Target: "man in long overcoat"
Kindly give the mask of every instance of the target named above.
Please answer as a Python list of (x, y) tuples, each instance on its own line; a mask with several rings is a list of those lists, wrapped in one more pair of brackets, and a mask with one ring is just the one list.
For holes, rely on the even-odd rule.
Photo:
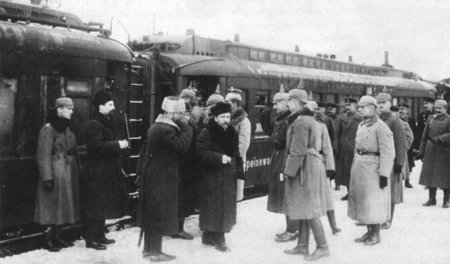
[(423, 159), (423, 164), (420, 176), (419, 184), (427, 186), (429, 189), (429, 200), (423, 205), (425, 206), (436, 205), (436, 192), (437, 188), (442, 188), (444, 192), (443, 208), (449, 208), (450, 180), (450, 116), (446, 113), (448, 106), (447, 102), (443, 100), (436, 100), (435, 105), (435, 115), (430, 116), (426, 124), (423, 134), (420, 147), (419, 154)]
[[(356, 110), (357, 100), (353, 98), (348, 97), (346, 100), (346, 113), (342, 115), (338, 122), (336, 135), (337, 141), (337, 151), (338, 155), (337, 160), (337, 166), (335, 179), (336, 185), (344, 185), (348, 189), (350, 178), (350, 172), (353, 160), (354, 154), (355, 141), (356, 133), (358, 126), (362, 119), (358, 112)], [(342, 200), (347, 200), (348, 196), (347, 194), (346, 196), (342, 197)]]
[[(285, 191), (285, 183), (280, 175), (283, 172), (282, 167), (285, 157), (286, 137), (288, 125), (288, 118), (290, 114), (288, 104), (289, 94), (284, 92), (275, 93), (273, 100), (273, 109), (276, 113), (271, 129), (272, 133), (271, 135), (274, 148), (271, 158), (271, 172), (268, 181), (268, 193), (267, 210), (271, 212), (280, 213), (284, 213), (283, 207)], [(286, 231), (282, 233), (276, 234), (275, 241), (280, 242), (285, 242), (296, 239), (298, 235), (298, 221), (291, 221), (287, 215), (286, 217)]]
[(381, 224), (390, 219), (390, 198), (389, 179), (394, 161), (395, 153), (393, 134), (386, 124), (379, 119), (376, 113), (377, 103), (376, 99), (370, 96), (363, 96), (359, 102), (359, 111), (364, 118), (363, 122), (359, 124), (356, 137), (355, 150), (355, 157), (351, 172), (348, 206), (348, 216), (353, 219), (362, 224), (367, 225), (368, 232), (359, 238), (354, 241), (367, 245), (374, 245), (380, 242), (380, 228)]
[[(413, 167), (415, 167), (415, 161), (414, 157), (418, 152), (419, 147), (421, 138), (422, 135), (419, 135), (417, 127), (416, 120), (412, 117), (409, 116), (409, 105), (405, 103), (401, 103), (400, 105), (399, 103), (399, 118), (405, 122), (407, 122), (412, 132), (414, 140), (408, 150), (407, 154), (408, 160), (409, 172), (410, 174), (412, 171)], [(413, 187), (410, 182), (409, 178), (409, 174), (408, 175), (408, 176), (405, 180), (405, 187), (408, 188), (413, 188)]]
[(417, 123), (418, 137), (421, 138), (427, 122), (429, 116), (434, 114), (434, 109), (433, 111), (434, 104), (434, 100), (433, 98), (425, 97), (423, 100), (424, 111), (419, 113), (417, 117)]
[(140, 171), (141, 175), (140, 180), (137, 223), (144, 233), (144, 244), (143, 257), (148, 258), (152, 261), (166, 261), (175, 259), (175, 257), (162, 252), (162, 235), (176, 235), (179, 231), (178, 210), (179, 180), (179, 162), (180, 156), (187, 151), (191, 143), (193, 131), (184, 116), (185, 106), (184, 100), (177, 97), (165, 97), (162, 104), (162, 109), (164, 113), (159, 115), (152, 126), (148, 130), (145, 144), (143, 148), (145, 152), (142, 158)]
[(55, 113), (50, 114), (49, 122), (42, 127), (39, 134), (36, 158), (39, 170), (39, 182), (37, 191), (35, 213), (34, 219), (36, 223), (43, 225), (48, 226), (45, 236), (45, 248), (51, 251), (58, 251), (62, 247), (72, 246), (74, 244), (64, 240), (59, 237), (59, 229), (62, 224), (75, 224), (79, 219), (79, 160), (75, 135), (70, 126), (70, 121), (73, 111), (74, 106), (72, 100), (67, 97), (61, 97), (56, 100), (55, 105)]
[[(316, 260), (323, 257), (329, 256), (329, 250), (320, 217), (326, 214), (329, 204), (327, 201), (331, 200), (331, 194), (329, 190), (323, 158), (318, 147), (317, 142), (321, 136), (318, 124), (312, 116), (300, 115), (289, 127), (287, 132), (286, 147), (286, 159), (283, 172), (286, 183), (285, 196), (286, 194), (287, 215), (294, 220), (300, 220), (300, 229), (299, 242), (295, 248), (285, 253), (292, 254), (304, 254), (306, 260)], [(292, 113), (301, 112), (304, 106), (307, 102), (307, 95), (306, 91), (298, 89), (293, 89), (289, 91), (290, 98), (289, 101), (289, 108)], [(311, 228), (315, 239), (317, 248), (311, 255), (308, 255), (309, 249), (309, 229)], [(328, 187), (328, 192), (324, 190)]]
[(394, 215), (395, 205), (403, 202), (403, 197), (402, 170), (407, 157), (407, 148), (406, 137), (401, 120), (397, 117), (393, 115), (390, 109), (392, 105), (390, 95), (386, 93), (381, 93), (376, 96), (379, 118), (384, 122), (385, 122), (392, 132), (394, 137), (395, 155), (394, 165), (392, 170), (390, 180), (391, 178), (391, 219), (382, 224), (382, 229), (390, 229)]
[(243, 177), (243, 168), (242, 159), (239, 154), (238, 141), (238, 134), (230, 123), (231, 109), (230, 104), (219, 102), (211, 108), (211, 114), (213, 118), (209, 120), (207, 125), (200, 133), (197, 140), (197, 150), (199, 161), (201, 167), (202, 187), (202, 198), (200, 206), (200, 229), (204, 231), (202, 238), (202, 243), (206, 245), (213, 245), (218, 250), (224, 252), (230, 251), (225, 240), (225, 233), (229, 233), (236, 222), (236, 203), (237, 179)]
[(128, 147), (128, 141), (123, 139), (119, 139), (115, 123), (113, 121), (114, 99), (111, 93), (103, 91), (99, 91), (94, 97), (92, 102), (96, 110), (87, 124), (86, 133), (88, 157), (89, 162), (88, 169), (88, 173), (84, 182), (83, 195), (85, 199), (85, 223), (86, 233), (85, 235), (86, 247), (102, 250), (106, 249), (105, 244), (110, 244), (116, 242), (112, 239), (107, 239), (104, 234), (105, 220), (123, 217), (128, 211), (128, 202), (126, 181), (121, 166), (121, 155)]

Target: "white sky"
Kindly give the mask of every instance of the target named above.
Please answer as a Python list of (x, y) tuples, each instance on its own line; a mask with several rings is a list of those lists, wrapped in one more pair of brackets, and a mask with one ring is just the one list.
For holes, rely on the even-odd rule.
[[(319, 53), (336, 54), (338, 60), (347, 61), (350, 54), (354, 62), (380, 66), (384, 61), (384, 50), (390, 51), (390, 64), (397, 68), (413, 71), (425, 78), (435, 81), (450, 77), (450, 1), (446, 0), (270, 0), (75, 0), (58, 0), (61, 4), (61, 10), (75, 13), (85, 21), (96, 21), (105, 23), (108, 29), (112, 17), (116, 17), (128, 30), (132, 39), (141, 39), (141, 36), (151, 34), (153, 30), (153, 13), (156, 18), (156, 32), (160, 31), (171, 34), (184, 34), (187, 28), (195, 29), (196, 34), (205, 37), (233, 40), (236, 33), (240, 34), (240, 42), (270, 48), (293, 51), (295, 45), (299, 45), (301, 53), (312, 55)], [(113, 37), (125, 42), (128, 36), (115, 20), (113, 26)]]

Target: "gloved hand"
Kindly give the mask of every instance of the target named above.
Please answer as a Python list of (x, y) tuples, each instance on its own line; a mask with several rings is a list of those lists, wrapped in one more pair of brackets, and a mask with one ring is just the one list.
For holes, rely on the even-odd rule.
[(379, 184), (380, 188), (383, 189), (387, 186), (387, 179), (389, 179), (385, 176), (380, 175)]
[(334, 179), (335, 171), (333, 170), (328, 170), (327, 169), (326, 174), (329, 179)]
[(289, 180), (289, 176), (283, 173), (283, 181), (287, 182)]
[(54, 184), (54, 180), (45, 180), (47, 181), (43, 181), (43, 186), (44, 190), (48, 191), (46, 192), (51, 192), (53, 189)]
[(402, 166), (400, 165), (394, 165), (393, 171), (394, 169), (394, 174), (400, 174), (402, 171)]

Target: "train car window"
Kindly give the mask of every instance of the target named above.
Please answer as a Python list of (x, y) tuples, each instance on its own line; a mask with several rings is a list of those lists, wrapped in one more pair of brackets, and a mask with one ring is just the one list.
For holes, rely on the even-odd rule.
[(293, 56), (291, 55), (286, 55), (286, 64), (291, 65), (293, 64)]
[(406, 102), (410, 108), (409, 115), (410, 117), (414, 117), (413, 112), (413, 107), (414, 107), (413, 103), (413, 99), (409, 97), (410, 98), (406, 98)]
[(266, 52), (262, 51), (258, 51), (258, 56), (257, 60), (262, 61), (266, 61)]
[(292, 63), (293, 61), (293, 65), (299, 65), (299, 62), (300, 60), (298, 56), (293, 56)]
[(260, 120), (260, 115), (261, 113), (269, 102), (270, 98), (270, 92), (268, 91), (264, 91), (256, 90), (255, 93), (254, 103), (255, 105), (254, 113), (254, 117), (252, 121), (255, 125), (255, 130), (253, 134), (255, 138), (259, 138), (266, 137), (266, 136), (262, 128), (262, 126)]
[(325, 94), (325, 102), (334, 103), (336, 102), (336, 95), (332, 94)]
[(68, 80), (66, 86), (66, 95), (71, 96), (91, 96), (91, 88), (87, 81), (75, 80)]
[(251, 50), (250, 53), (250, 59), (253, 60), (257, 60), (258, 58), (258, 51), (256, 50)]
[(247, 48), (231, 46), (230, 45), (229, 50), (230, 52), (239, 58), (247, 60), (249, 60), (250, 56), (250, 50)]
[(308, 58), (304, 57), (303, 57), (302, 64), (302, 66), (308, 66)]
[(284, 63), (284, 56), (283, 54), (275, 53), (270, 53), (270, 62), (279, 63)]
[(14, 119), (16, 111), (17, 82), (17, 79), (12, 79), (0, 78), (0, 118), (1, 122), (0, 131), (0, 145), (2, 146), (0, 149), (0, 155), (10, 155), (14, 153), (15, 146), (14, 133)]

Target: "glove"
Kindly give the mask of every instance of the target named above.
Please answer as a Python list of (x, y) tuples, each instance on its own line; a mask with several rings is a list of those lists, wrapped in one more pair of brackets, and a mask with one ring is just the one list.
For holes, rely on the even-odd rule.
[(379, 184), (380, 188), (383, 189), (387, 186), (387, 180), (388, 178), (384, 176), (380, 175)]
[(402, 166), (400, 165), (394, 165), (394, 169), (392, 170), (394, 170), (394, 174), (400, 174), (402, 171)]
[(333, 170), (328, 170), (327, 169), (326, 174), (329, 179), (334, 179), (335, 171)]
[(286, 182), (289, 180), (289, 176), (283, 173), (283, 181)]
[(125, 149), (129, 147), (129, 144), (127, 140), (122, 140), (118, 141), (119, 143), (120, 149)]
[(44, 190), (48, 191), (46, 192), (51, 192), (53, 189), (54, 184), (54, 180), (45, 180), (47, 181), (43, 181), (43, 186)]

